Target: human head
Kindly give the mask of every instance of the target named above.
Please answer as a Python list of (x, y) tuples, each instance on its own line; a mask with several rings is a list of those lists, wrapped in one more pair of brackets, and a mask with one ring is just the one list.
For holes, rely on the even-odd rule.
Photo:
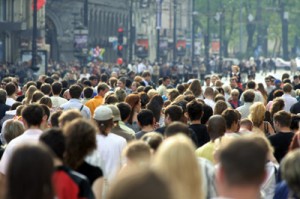
[(97, 85), (98, 83), (98, 77), (94, 75), (91, 75), (89, 78), (90, 82), (91, 82), (93, 87)]
[(2, 128), (4, 128), (2, 132), (5, 140), (7, 144), (13, 139), (17, 137), (22, 134), (23, 134), (24, 130), (25, 130), (23, 125), (20, 121), (11, 119), (7, 121), (5, 126)]
[(88, 99), (92, 98), (94, 90), (93, 92), (93, 88), (89, 87), (85, 87), (83, 90), (83, 94), (84, 98)]
[(151, 150), (149, 146), (144, 141), (138, 140), (134, 140), (127, 145), (123, 151), (124, 156), (129, 164), (137, 166), (147, 166), (150, 162), (151, 154)]
[(167, 87), (170, 83), (170, 78), (167, 76), (163, 77), (163, 79), (162, 84)]
[(228, 107), (226, 102), (224, 101), (217, 101), (214, 108), (214, 113), (212, 114), (217, 115), (221, 115), (223, 111), (227, 109)]
[(139, 114), (138, 112), (137, 119), (140, 127), (142, 128), (146, 126), (153, 126), (154, 124), (154, 116), (151, 110), (143, 109), (145, 110), (142, 110)]
[(256, 83), (255, 82), (251, 80), (252, 81), (248, 81), (247, 84), (247, 88), (250, 89), (256, 89)]
[(6, 198), (13, 199), (23, 198), (38, 199), (54, 199), (54, 191), (52, 183), (52, 177), (54, 170), (54, 166), (53, 162), (52, 157), (49, 151), (44, 145), (36, 144), (29, 145), (24, 145), (17, 148), (10, 159), (7, 173), (6, 178)]
[(275, 130), (278, 130), (276, 131), (280, 132), (280, 129), (285, 127), (290, 128), (292, 118), (290, 113), (287, 112), (283, 110), (280, 111), (274, 114), (273, 119), (274, 126)]
[(44, 95), (41, 91), (37, 90), (33, 93), (31, 101), (31, 103), (37, 103)]
[(155, 118), (155, 122), (159, 122), (161, 114), (162, 108), (164, 103), (163, 99), (160, 95), (156, 95), (152, 97), (149, 102), (146, 106), (146, 109), (151, 110)]
[(120, 88), (116, 88), (115, 91), (115, 95), (119, 102), (124, 102), (125, 98), (126, 98), (126, 94), (125, 90)]
[(69, 110), (63, 111), (61, 115), (60, 115), (58, 119), (59, 123), (59, 127), (64, 127), (67, 123), (72, 121), (78, 118), (83, 118), (83, 117), (80, 111), (79, 110), (71, 109)]
[(82, 91), (82, 88), (78, 85), (75, 84), (71, 86), (69, 90), (69, 91), (71, 98), (79, 99), (81, 95)]
[(192, 92), (195, 97), (199, 97), (202, 93), (202, 91), (201, 84), (199, 80), (195, 79), (196, 80), (193, 80), (188, 89), (188, 90)]
[(121, 120), (125, 122), (128, 120), (131, 113), (131, 107), (128, 103), (122, 102), (123, 103), (118, 103), (117, 106), (119, 108), (121, 115)]
[(108, 107), (104, 105), (100, 106), (95, 109), (93, 118), (97, 125), (99, 131), (101, 135), (107, 136), (110, 131), (112, 128), (114, 123), (113, 122), (113, 114), (112, 110)]
[(51, 113), (50, 118), (50, 123), (51, 127), (59, 127), (59, 119), (60, 115), (64, 112), (61, 110), (56, 110), (56, 111)]
[(226, 129), (228, 130), (232, 130), (234, 132), (238, 131), (238, 125), (239, 119), (238, 115), (233, 109), (229, 108), (225, 110), (222, 114), (222, 115), (224, 118), (226, 122)]
[(74, 169), (77, 169), (80, 165), (86, 156), (91, 152), (97, 147), (96, 142), (96, 135), (97, 129), (95, 125), (90, 121), (82, 118), (77, 118), (79, 119), (74, 120), (69, 123), (63, 128), (63, 132), (66, 137), (66, 144), (65, 161), (67, 165)]
[(126, 78), (125, 77), (121, 77), (121, 79), (120, 77), (117, 83), (117, 86), (122, 89), (125, 89), (126, 87)]
[(208, 105), (204, 103), (203, 105), (202, 103), (203, 107), (203, 114), (201, 118), (201, 124), (206, 124), (208, 120), (213, 114), (213, 109)]
[(208, 132), (210, 139), (213, 142), (218, 138), (222, 136), (223, 136), (226, 131), (226, 122), (224, 118), (220, 115), (214, 115), (210, 117), (207, 124)]
[(50, 149), (52, 150), (53, 154), (55, 154), (56, 158), (60, 159), (62, 161), (64, 156), (65, 150), (65, 137), (63, 134), (62, 130), (59, 128), (51, 128), (46, 130), (45, 130), (41, 136), (40, 136), (39, 140), (44, 144)]
[(240, 123), (240, 132), (242, 128), (243, 129), (248, 131), (252, 131), (253, 127), (253, 123), (250, 119), (246, 118), (245, 118), (241, 120)]
[(194, 101), (189, 102), (187, 105), (186, 109), (188, 117), (191, 121), (196, 121), (196, 120), (200, 121), (201, 118), (203, 113), (203, 107), (201, 103), (196, 101), (197, 100), (192, 100)]
[(50, 97), (48, 96), (44, 96), (39, 100), (39, 104), (43, 104), (47, 106), (48, 108), (52, 108), (52, 102)]
[(17, 90), (16, 85), (12, 82), (8, 82), (10, 83), (6, 84), (5, 89), (7, 93), (7, 96), (11, 96), (15, 94), (16, 94)]
[(168, 125), (172, 122), (176, 121), (180, 121), (183, 115), (183, 111), (182, 108), (176, 105), (169, 105), (165, 110), (165, 124)]
[(40, 89), (41, 91), (44, 95), (49, 95), (47, 96), (51, 95), (52, 89), (51, 90), (51, 85), (47, 83), (43, 83)]
[(189, 127), (185, 124), (183, 122), (175, 121), (177, 122), (173, 122), (168, 126), (167, 126), (164, 133), (165, 137), (168, 137), (176, 135), (180, 133), (181, 133), (189, 137), (191, 137), (190, 132), (191, 134)]
[(154, 165), (154, 169), (162, 176), (164, 176), (176, 191), (176, 195), (178, 195), (178, 198), (203, 198), (203, 193), (201, 188), (198, 187), (202, 185), (201, 175), (195, 154), (195, 148), (191, 140), (187, 136), (180, 134), (168, 138), (163, 142), (156, 153), (153, 163)]
[(289, 83), (285, 83), (283, 86), (283, 92), (286, 93), (291, 93), (291, 92), (293, 88), (291, 84)]
[(35, 126), (38, 127), (42, 124), (44, 115), (44, 111), (42, 107), (40, 105), (34, 104), (30, 104), (32, 105), (27, 105), (22, 111), (22, 117), (24, 122), (25, 128), (30, 128)]
[(52, 86), (52, 91), (53, 95), (60, 95), (60, 94), (62, 91), (62, 84), (59, 82), (56, 82), (52, 83), (52, 84), (51, 88)]
[(168, 92), (167, 96), (168, 94), (168, 98), (172, 103), (176, 98), (177, 96), (178, 98), (179, 94), (179, 93), (177, 89), (169, 89)]
[(217, 185), (219, 194), (225, 197), (228, 190), (233, 190), (228, 188), (239, 187), (254, 187), (257, 192), (257, 196), (259, 193), (261, 184), (264, 180), (266, 172), (265, 169), (265, 165), (267, 161), (268, 149), (250, 138), (239, 138), (233, 140), (228, 144), (223, 147), (220, 151), (219, 156), (220, 166), (217, 172)]
[(7, 93), (4, 89), (0, 89), (0, 104), (5, 104), (6, 102), (7, 97)]
[(255, 94), (252, 90), (246, 90), (244, 93), (243, 98), (244, 96), (244, 101), (249, 103), (253, 103), (254, 102)]
[(105, 83), (99, 83), (97, 89), (98, 95), (104, 97), (105, 95), (109, 90), (109, 86)]
[(163, 141), (163, 136), (159, 133), (153, 132), (149, 132), (145, 134), (141, 137), (140, 141), (141, 140), (148, 144), (153, 151), (156, 152), (156, 151), (160, 145)]
[(265, 115), (266, 109), (263, 103), (261, 102), (255, 102), (255, 103), (251, 105), (250, 109), (250, 113), (249, 118), (253, 123), (254, 126), (259, 128), (260, 126), (263, 122), (265, 118)]

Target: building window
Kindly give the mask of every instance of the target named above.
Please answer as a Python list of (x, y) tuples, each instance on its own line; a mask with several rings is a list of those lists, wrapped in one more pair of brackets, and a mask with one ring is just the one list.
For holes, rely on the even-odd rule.
[(5, 21), (6, 19), (5, 14), (6, 16), (6, 6), (7, 0), (0, 0), (0, 21)]

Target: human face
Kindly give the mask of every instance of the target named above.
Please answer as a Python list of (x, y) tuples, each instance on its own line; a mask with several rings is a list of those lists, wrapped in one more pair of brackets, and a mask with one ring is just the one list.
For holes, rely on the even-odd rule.
[(232, 93), (231, 96), (233, 100), (237, 100), (239, 96), (239, 94), (237, 93)]
[(170, 79), (166, 79), (164, 82), (164, 85), (167, 86), (170, 84)]
[(134, 81), (131, 86), (132, 93), (133, 92), (137, 90), (137, 85)]
[(119, 87), (123, 89), (124, 87), (125, 89), (125, 86), (123, 82), (119, 81), (117, 83), (117, 87)]

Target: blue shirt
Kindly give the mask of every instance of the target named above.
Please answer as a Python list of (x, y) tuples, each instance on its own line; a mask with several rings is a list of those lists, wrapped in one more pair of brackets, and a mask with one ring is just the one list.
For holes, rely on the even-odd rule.
[(60, 108), (64, 110), (75, 109), (79, 110), (83, 116), (84, 117), (88, 119), (92, 118), (91, 117), (91, 113), (89, 108), (82, 104), (82, 102), (78, 99), (73, 98), (71, 99), (67, 102), (61, 105)]

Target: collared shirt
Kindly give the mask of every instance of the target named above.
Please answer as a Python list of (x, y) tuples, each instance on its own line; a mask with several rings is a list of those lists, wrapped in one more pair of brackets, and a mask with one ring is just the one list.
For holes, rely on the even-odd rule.
[(38, 140), (43, 131), (39, 129), (28, 129), (21, 135), (12, 140), (7, 146), (1, 159), (0, 164), (0, 172), (5, 175), (6, 174), (8, 165), (11, 157), (12, 157), (13, 153), (16, 149), (18, 147), (24, 144), (29, 143), (34, 143), (38, 142)]
[(81, 112), (83, 116), (84, 117), (88, 119), (92, 118), (91, 117), (91, 113), (90, 110), (87, 106), (83, 105), (79, 99), (71, 98), (73, 99), (71, 99), (66, 103), (60, 106), (63, 110), (76, 109), (80, 111), (81, 108)]
[(124, 130), (135, 137), (135, 131), (127, 126), (123, 121), (119, 121), (119, 124), (120, 128), (124, 129)]
[(163, 96), (164, 94), (166, 97), (167, 93), (167, 87), (165, 85), (161, 84), (157, 89), (159, 95)]
[(241, 115), (241, 119), (247, 118), (250, 113), (250, 106), (254, 103), (246, 102), (245, 101), (244, 105), (241, 106), (235, 109), (239, 111)]
[(297, 99), (293, 97), (289, 94), (285, 93), (286, 94), (283, 94), (281, 98), (284, 100), (284, 111), (289, 112), (290, 114), (290, 109), (292, 106), (293, 105), (296, 103), (297, 103)]
[(104, 100), (102, 96), (96, 95), (98, 96), (96, 96), (92, 99), (91, 99), (84, 104), (90, 109), (90, 110), (92, 117), (94, 114), (94, 112), (96, 108), (104, 103)]
[(54, 108), (58, 108), (59, 107), (63, 104), (68, 102), (68, 100), (59, 96), (51, 96), (50, 98), (52, 103), (52, 107)]
[(11, 106), (17, 101), (12, 98), (8, 97), (7, 97), (6, 101), (6, 105)]

